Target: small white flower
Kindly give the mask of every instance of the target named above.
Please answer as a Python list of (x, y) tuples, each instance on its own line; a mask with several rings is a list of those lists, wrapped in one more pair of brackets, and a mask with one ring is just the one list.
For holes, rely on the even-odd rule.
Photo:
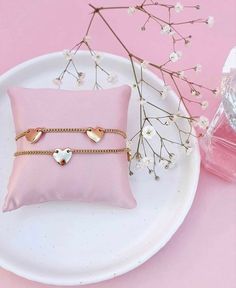
[(88, 43), (89, 41), (90, 43), (91, 37), (92, 36), (86, 35), (83, 40), (85, 40), (83, 41)]
[(193, 151), (193, 147), (188, 143), (189, 144), (185, 143), (187, 144), (181, 146), (181, 150), (180, 151), (186, 155), (189, 156)]
[(155, 128), (153, 126), (149, 125), (145, 126), (142, 130), (142, 134), (144, 138), (148, 139), (152, 139), (156, 134)]
[(135, 165), (135, 169), (137, 170), (143, 168), (141, 164), (142, 164), (141, 161), (138, 161)]
[(118, 77), (117, 74), (113, 73), (110, 73), (107, 78), (107, 82), (112, 83), (116, 83), (118, 81)]
[(175, 34), (175, 32), (170, 25), (167, 24), (167, 25), (162, 26), (161, 31), (160, 30), (161, 34), (171, 35), (170, 36)]
[(175, 6), (175, 11), (178, 13), (182, 11), (183, 11), (184, 7), (180, 2), (177, 2)]
[(193, 149), (191, 146), (184, 147), (185, 149), (185, 154), (188, 156), (192, 153)]
[(176, 114), (171, 114), (173, 115), (169, 116), (169, 119), (173, 122), (175, 123), (178, 119), (178, 115)]
[(191, 95), (196, 97), (200, 98), (200, 92), (194, 89), (191, 90)]
[(180, 71), (179, 70), (178, 75), (180, 79), (184, 79), (185, 75), (185, 71)]
[(100, 63), (102, 59), (102, 55), (98, 53), (94, 53), (92, 56), (92, 58), (96, 64), (99, 64)]
[(173, 62), (177, 62), (182, 56), (182, 52), (180, 51), (175, 51), (177, 52), (172, 52), (169, 57), (169, 59)]
[(172, 161), (170, 163), (169, 161), (168, 168), (172, 169), (172, 168), (176, 167), (176, 165), (177, 163)]
[(206, 21), (206, 23), (211, 29), (213, 26), (215, 21), (214, 18), (215, 17), (209, 16)]
[(197, 124), (200, 128), (204, 129), (208, 128), (209, 124), (209, 122), (208, 118), (204, 116), (200, 116), (198, 120)]
[(168, 95), (170, 90), (170, 86), (166, 85), (164, 85), (161, 92), (160, 93), (161, 98), (164, 100)]
[(139, 104), (142, 106), (143, 106), (148, 102), (143, 98), (139, 100)]
[(169, 126), (170, 125), (170, 121), (169, 120), (165, 120), (164, 125)]
[(208, 101), (204, 100), (206, 101), (202, 101), (201, 104), (202, 110), (206, 110), (207, 109), (209, 105)]
[(192, 122), (193, 127), (197, 127), (198, 125), (198, 118), (194, 118), (196, 119), (192, 119), (191, 124)]
[(143, 60), (140, 65), (142, 65), (140, 66), (144, 69), (147, 69), (149, 65), (149, 62), (145, 60)]
[(169, 156), (170, 161), (169, 166), (169, 168), (172, 168), (176, 166), (177, 160), (177, 156), (173, 153), (172, 152)]
[(84, 80), (86, 75), (84, 72), (78, 72), (78, 77), (81, 79), (79, 80)]
[(172, 153), (169, 154), (169, 159), (172, 161), (176, 162), (177, 158), (176, 154)]
[(65, 59), (69, 61), (70, 60), (72, 60), (73, 55), (70, 50), (64, 50), (63, 53)]
[(54, 84), (59, 87), (60, 87), (61, 83), (62, 85), (62, 80), (60, 78), (57, 78), (53, 79), (53, 84)]
[(79, 87), (83, 85), (84, 83), (84, 79), (80, 78), (79, 78), (75, 81), (77, 81), (77, 84)]
[(132, 141), (131, 140), (127, 140), (126, 143), (126, 148), (131, 149)]
[(164, 159), (160, 159), (159, 161), (159, 165), (163, 168), (168, 169), (169, 162), (168, 161)]
[(148, 157), (146, 156), (142, 158), (141, 161), (141, 162), (144, 167), (148, 167), (148, 166), (153, 164), (154, 162), (154, 158), (152, 157)]
[(218, 96), (220, 94), (220, 90), (221, 89), (217, 88), (213, 90), (214, 95)]
[(202, 70), (202, 65), (201, 64), (197, 64), (194, 68), (195, 72), (201, 72)]
[(130, 6), (127, 11), (127, 12), (129, 15), (133, 15), (136, 11), (136, 8), (134, 6)]
[(185, 41), (184, 42), (187, 47), (189, 47), (191, 43), (190, 39), (185, 39)]

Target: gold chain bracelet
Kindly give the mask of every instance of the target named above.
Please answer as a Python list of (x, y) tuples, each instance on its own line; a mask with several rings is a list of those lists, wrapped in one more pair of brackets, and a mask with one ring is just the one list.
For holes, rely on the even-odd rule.
[(38, 142), (43, 134), (46, 133), (86, 133), (88, 137), (92, 140), (97, 143), (98, 142), (102, 139), (105, 133), (111, 133), (120, 135), (125, 138), (127, 137), (125, 132), (122, 131), (118, 129), (106, 128), (99, 127), (93, 128), (94, 127), (89, 127), (87, 128), (31, 128), (17, 135), (15, 139), (16, 141), (23, 137), (25, 137), (31, 144)]
[(17, 158), (17, 156), (32, 155), (46, 155), (53, 156), (53, 157), (57, 163), (63, 166), (69, 162), (72, 156), (72, 154), (93, 154), (122, 153), (124, 152), (127, 153), (127, 157), (128, 161), (130, 161), (131, 155), (130, 149), (129, 148), (111, 149), (73, 149), (69, 148), (61, 149), (58, 148), (54, 150), (36, 150), (18, 151), (14, 154)]

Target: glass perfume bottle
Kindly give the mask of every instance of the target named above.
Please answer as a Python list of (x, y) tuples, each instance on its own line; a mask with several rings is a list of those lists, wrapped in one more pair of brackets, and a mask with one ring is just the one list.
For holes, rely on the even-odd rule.
[(206, 169), (226, 180), (236, 183), (236, 49), (232, 49), (223, 70), (223, 76), (221, 88), (222, 101), (205, 135), (200, 142), (202, 153), (202, 162)]

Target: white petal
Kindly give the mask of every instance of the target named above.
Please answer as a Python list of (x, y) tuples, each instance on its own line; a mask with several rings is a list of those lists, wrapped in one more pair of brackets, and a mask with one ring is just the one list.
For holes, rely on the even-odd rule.
[(207, 24), (210, 28), (213, 27), (215, 20), (214, 22), (214, 17), (210, 16), (209, 16), (206, 21)]

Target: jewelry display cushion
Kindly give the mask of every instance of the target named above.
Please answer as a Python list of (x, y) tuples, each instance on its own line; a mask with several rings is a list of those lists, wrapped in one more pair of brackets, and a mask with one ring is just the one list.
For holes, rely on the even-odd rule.
[[(9, 180), (8, 191), (2, 211), (10, 211), (25, 205), (61, 200), (66, 201), (101, 202), (125, 208), (135, 208), (136, 202), (131, 191), (128, 178), (128, 162), (126, 153), (106, 153), (102, 154), (74, 154), (69, 163), (63, 166), (57, 164), (54, 158), (49, 155), (27, 155), (15, 157), (12, 173)], [(15, 126), (16, 134), (33, 127), (58, 127), (62, 128), (79, 127), (99, 127), (119, 129), (126, 132), (127, 128), (127, 116), (131, 90), (128, 84), (117, 88), (103, 90), (83, 91), (70, 91), (55, 89), (47, 89), (11, 88), (8, 91), (10, 98)], [(70, 148), (89, 149), (119, 149), (126, 146), (126, 140), (118, 134), (106, 133), (99, 143), (95, 143), (84, 133), (50, 133), (42, 136), (37, 143), (32, 144), (23, 137), (16, 142), (17, 151), (40, 150), (50, 150)]]

